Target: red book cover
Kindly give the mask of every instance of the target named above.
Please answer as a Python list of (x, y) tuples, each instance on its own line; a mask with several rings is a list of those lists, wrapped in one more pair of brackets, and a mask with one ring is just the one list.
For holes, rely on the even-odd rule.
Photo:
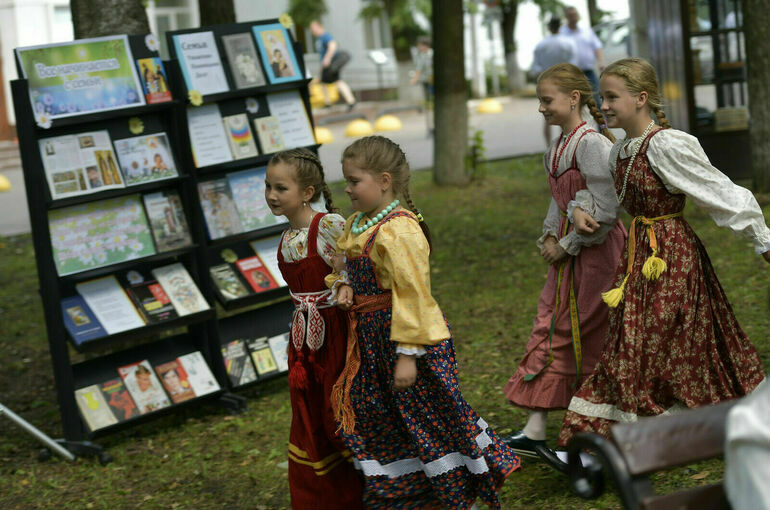
[(238, 260), (235, 264), (256, 293), (262, 292), (280, 287), (274, 279), (258, 255)]
[(137, 407), (123, 383), (122, 379), (118, 378), (105, 382), (101, 386), (101, 390), (107, 402), (116, 418), (121, 422), (139, 414)]
[(195, 394), (188, 379), (188, 376), (183, 366), (176, 360), (174, 360), (154, 367), (166, 391), (169, 395), (174, 403), (179, 403), (194, 398)]

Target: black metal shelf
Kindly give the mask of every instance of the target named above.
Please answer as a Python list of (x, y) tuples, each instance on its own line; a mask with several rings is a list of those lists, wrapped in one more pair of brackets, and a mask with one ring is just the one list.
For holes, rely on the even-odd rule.
[(101, 122), (117, 118), (138, 116), (161, 113), (165, 111), (170, 111), (177, 107), (181, 102), (177, 99), (170, 101), (133, 107), (99, 111), (92, 113), (87, 113), (54, 119), (51, 122), (51, 128), (45, 128), (35, 125), (38, 136), (42, 138), (47, 136), (49, 132), (55, 135), (56, 129), (77, 125)]
[(218, 102), (225, 100), (247, 98), (256, 95), (264, 95), (272, 93), (293, 90), (303, 87), (307, 87), (311, 80), (310, 78), (303, 78), (293, 81), (276, 84), (272, 84), (256, 87), (231, 90), (224, 92), (213, 94), (203, 96), (203, 104)]
[[(239, 159), (196, 168), (195, 170), (198, 174), (207, 175), (217, 173), (235, 171), (255, 167), (266, 166), (269, 161), (272, 157), (273, 153), (259, 155), (255, 157)], [(314, 151), (317, 151), (321, 144), (315, 144), (304, 147)]]
[(207, 244), (208, 249), (220, 248), (234, 244), (263, 238), (278, 234), (282, 232), (287, 228), (288, 224), (284, 222), (266, 227), (250, 231), (239, 233), (209, 241)]
[[(181, 181), (190, 177), (186, 175), (179, 175), (176, 177), (153, 181), (121, 188), (116, 188), (57, 199), (49, 199), (48, 204), (48, 209), (55, 209), (97, 201), (131, 194), (151, 192), (178, 186)], [(47, 187), (48, 197), (50, 197), (50, 191)]]

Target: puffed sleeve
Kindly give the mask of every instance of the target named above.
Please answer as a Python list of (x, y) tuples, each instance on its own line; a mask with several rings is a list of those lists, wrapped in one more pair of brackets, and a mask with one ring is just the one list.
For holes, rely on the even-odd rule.
[(568, 214), (570, 220), (575, 207), (580, 207), (593, 217), (600, 224), (600, 228), (591, 235), (582, 235), (573, 230), (559, 241), (560, 245), (571, 255), (577, 255), (583, 246), (589, 246), (603, 243), (608, 232), (614, 227), (618, 217), (618, 205), (614, 185), (614, 180), (609, 167), (609, 155), (612, 148), (612, 144), (609, 139), (599, 133), (588, 133), (579, 144), (577, 148), (577, 160), (581, 174), (585, 177), (587, 189), (578, 191), (568, 207)]
[(389, 277), (392, 294), (392, 309), (391, 340), (407, 349), (422, 345), (434, 345), (446, 339), (450, 336), (443, 314), (431, 293), (428, 243), (418, 223), (410, 218), (394, 218), (381, 228), (375, 240), (375, 246), (381, 266), (378, 270), (386, 273)]
[(682, 131), (666, 129), (651, 138), (647, 152), (647, 156), (654, 170), (671, 193), (683, 193), (693, 200), (696, 205), (706, 210), (717, 225), (727, 227), (735, 233), (750, 239), (753, 243), (757, 254), (770, 250), (770, 230), (767, 226), (761, 209), (752, 193), (747, 189), (735, 184), (723, 173), (711, 165), (709, 160), (696, 138)]
[(338, 214), (327, 214), (320, 220), (318, 228), (317, 245), (317, 250), (319, 254), (330, 267), (333, 267), (332, 258), (338, 251), (337, 247), (337, 243), (343, 233), (345, 225), (345, 219)]

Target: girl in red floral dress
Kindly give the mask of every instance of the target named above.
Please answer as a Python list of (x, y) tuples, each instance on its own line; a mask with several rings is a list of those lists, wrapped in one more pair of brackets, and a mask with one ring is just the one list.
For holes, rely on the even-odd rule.
[(325, 279), (332, 271), (333, 258), (337, 250), (336, 244), (344, 225), (344, 219), (337, 214), (316, 212), (310, 204), (324, 194), (327, 211), (334, 211), (329, 191), (324, 181), (323, 169), (317, 155), (306, 149), (294, 149), (278, 153), (271, 158), (266, 174), (265, 198), (273, 214), (286, 216), (291, 227), (283, 233), (278, 253), (279, 268), (289, 287), (296, 309), (292, 322), (289, 347), (289, 379), (292, 419), (289, 437), (289, 484), (292, 508), (306, 510), (345, 510), (362, 508), (362, 489), (360, 477), (354, 468), (348, 451), (336, 433), (337, 425), (333, 415), (330, 400), (331, 389), (345, 364), (347, 329), (346, 316), (335, 305), (335, 290), (327, 289)]
[[(757, 253), (770, 263), (770, 233), (761, 210), (750, 191), (736, 185), (710, 163), (695, 137), (671, 128), (663, 112), (654, 68), (641, 58), (620, 59), (606, 68), (601, 77), (602, 110), (610, 127), (623, 128), (629, 137), (615, 144), (610, 155), (618, 201), (634, 218), (629, 231), (628, 248), (619, 265), (614, 288), (602, 295), (611, 308), (609, 335), (594, 373), (571, 400), (558, 441), (564, 447), (575, 433), (586, 431), (607, 435), (612, 422), (634, 422), (641, 416), (650, 416), (719, 402), (749, 394), (764, 378), (759, 355), (740, 327), (703, 246), (682, 214), (687, 197), (706, 210), (719, 226), (725, 226), (751, 240)], [(576, 229), (590, 233), (599, 225), (588, 215), (576, 220)], [(659, 126), (652, 120), (652, 113), (658, 118)]]

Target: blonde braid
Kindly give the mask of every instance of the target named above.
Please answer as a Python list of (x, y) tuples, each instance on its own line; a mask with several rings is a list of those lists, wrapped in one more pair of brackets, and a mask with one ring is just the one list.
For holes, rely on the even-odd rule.
[(333, 205), (331, 193), (325, 180), (322, 186), (322, 193), (324, 197), (325, 201), (325, 205), (327, 212), (332, 213), (337, 213), (338, 209)]
[(661, 107), (653, 104), (651, 107), (658, 120), (658, 124), (664, 129), (671, 128), (671, 125), (666, 116), (665, 113)]
[(414, 213), (418, 218), (421, 229), (422, 229), (431, 250), (432, 250), (432, 240), (431, 236), (430, 231), (419, 210), (414, 203), (411, 198), (408, 187), (408, 181), (406, 185), (402, 191), (402, 195), (410, 211)]
[(593, 97), (589, 97), (585, 104), (588, 108), (590, 113), (597, 123), (598, 124), (602, 134), (614, 143), (616, 140), (614, 136), (611, 131), (607, 127), (606, 122)]

